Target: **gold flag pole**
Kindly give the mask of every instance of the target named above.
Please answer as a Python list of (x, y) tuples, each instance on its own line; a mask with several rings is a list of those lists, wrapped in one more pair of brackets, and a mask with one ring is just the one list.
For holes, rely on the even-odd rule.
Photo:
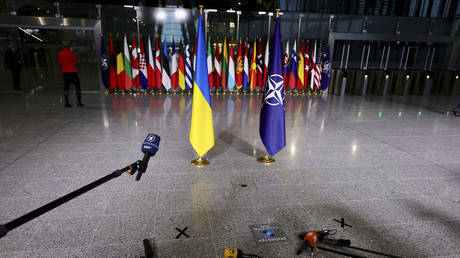
[(204, 158), (200, 156), (199, 155), (197, 159), (191, 161), (191, 164), (194, 166), (198, 167), (202, 167), (206, 166), (210, 164), (210, 162)]
[[(108, 89), (106, 89), (104, 94), (107, 95), (110, 93)], [(109, 33), (109, 36), (112, 37), (112, 33)], [(109, 81), (109, 89), (110, 87), (110, 79)], [(107, 64), (109, 61), (109, 59), (107, 59)], [(110, 69), (110, 64), (108, 65), (109, 67), (109, 71)], [(109, 50), (109, 56), (110, 54), (110, 48)]]
[[(265, 85), (263, 85), (259, 84), (260, 87), (258, 91), (256, 91), (256, 94), (259, 95), (262, 93), (262, 87), (263, 89)], [(259, 39), (259, 46), (262, 46), (261, 36)], [(261, 52), (262, 54), (262, 50), (261, 48)], [(263, 75), (263, 72), (262, 73)]]
[[(191, 164), (194, 166), (198, 167), (202, 167), (206, 166), (210, 164), (210, 162), (204, 158), (200, 156), (198, 156), (198, 158), (194, 160), (191, 161)], [(201, 16), (203, 14), (203, 10), (204, 6), (203, 5), (199, 5), (200, 11)]]
[(258, 158), (257, 161), (261, 163), (268, 164), (274, 163), (275, 161), (275, 159), (269, 156), (268, 152), (265, 152), (264, 156)]

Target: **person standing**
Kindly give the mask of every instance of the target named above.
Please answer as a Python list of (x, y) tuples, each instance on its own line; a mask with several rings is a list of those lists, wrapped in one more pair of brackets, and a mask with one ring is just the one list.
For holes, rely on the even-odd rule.
[(5, 54), (5, 61), (7, 68), (11, 70), (13, 77), (13, 81), (14, 89), (19, 91), (20, 89), (21, 91), (20, 84), (20, 72), (22, 68), (22, 61), (18, 51), (17, 46), (15, 42), (11, 42), (8, 49)]
[(71, 51), (67, 45), (68, 44), (64, 44), (64, 49), (58, 52), (58, 65), (62, 67), (62, 71), (64, 80), (64, 87), (65, 107), (72, 107), (69, 102), (69, 87), (71, 83), (75, 85), (76, 90), (77, 104), (79, 106), (84, 106), (81, 101), (81, 93), (79, 77), (75, 65), (78, 61), (72, 50)]

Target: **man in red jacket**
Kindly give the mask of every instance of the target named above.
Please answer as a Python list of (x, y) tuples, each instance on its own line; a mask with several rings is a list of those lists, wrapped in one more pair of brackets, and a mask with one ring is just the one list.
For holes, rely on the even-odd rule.
[(58, 52), (58, 65), (62, 67), (62, 71), (63, 75), (65, 88), (64, 87), (65, 107), (72, 107), (69, 102), (69, 87), (72, 82), (76, 88), (77, 104), (79, 106), (83, 106), (81, 99), (81, 94), (80, 83), (79, 79), (75, 65), (78, 61), (73, 52), (73, 51), (68, 48), (67, 44), (64, 43), (64, 49)]

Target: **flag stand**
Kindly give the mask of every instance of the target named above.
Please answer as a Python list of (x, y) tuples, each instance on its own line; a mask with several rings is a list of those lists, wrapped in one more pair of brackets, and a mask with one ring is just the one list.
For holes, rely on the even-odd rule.
[(191, 161), (191, 164), (194, 166), (199, 167), (203, 167), (209, 165), (210, 163), (209, 161), (200, 156), (196, 159)]
[(275, 161), (275, 159), (269, 156), (268, 152), (267, 151), (264, 155), (264, 156), (258, 158), (257, 161), (261, 163), (268, 164), (274, 163)]
[(106, 88), (105, 93), (106, 96), (107, 94), (108, 96), (109, 92)]

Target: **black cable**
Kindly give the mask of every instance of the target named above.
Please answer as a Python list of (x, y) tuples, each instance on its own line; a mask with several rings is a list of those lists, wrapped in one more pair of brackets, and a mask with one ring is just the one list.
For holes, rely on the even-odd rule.
[(342, 255), (349, 257), (356, 258), (366, 258), (365, 256), (361, 256), (357, 255), (344, 252), (339, 251), (332, 249), (327, 248), (316, 245), (316, 246), (318, 249), (334, 253)]
[(353, 249), (362, 251), (371, 253), (383, 256), (394, 258), (402, 258), (402, 257), (394, 255), (384, 253), (376, 251), (371, 250), (358, 247), (353, 246), (349, 245), (351, 246), (344, 246), (344, 247)]

